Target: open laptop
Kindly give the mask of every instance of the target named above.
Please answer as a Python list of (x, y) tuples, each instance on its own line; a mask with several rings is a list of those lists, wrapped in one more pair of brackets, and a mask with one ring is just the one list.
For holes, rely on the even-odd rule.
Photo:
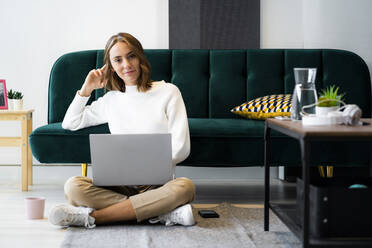
[(172, 165), (172, 159), (171, 136), (170, 132), (160, 134), (89, 134), (91, 159), (93, 178), (93, 184), (99, 186), (137, 185), (162, 185), (174, 178), (175, 166)]

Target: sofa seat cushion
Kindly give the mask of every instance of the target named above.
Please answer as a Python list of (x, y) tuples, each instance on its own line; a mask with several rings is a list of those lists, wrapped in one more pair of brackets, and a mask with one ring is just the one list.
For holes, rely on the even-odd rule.
[[(233, 119), (207, 118), (189, 118), (189, 125), (190, 133), (191, 137), (231, 137), (248, 138), (246, 137), (263, 139), (264, 135), (264, 130), (265, 122), (262, 120)], [(273, 130), (271, 136), (276, 137), (284, 137), (286, 136)]]
[(66, 136), (70, 137), (70, 135), (77, 136), (89, 136), (89, 134), (98, 133), (98, 134), (103, 133), (110, 133), (109, 129), (107, 124), (104, 124), (81, 129), (76, 131), (72, 131), (65, 129), (62, 128), (62, 124), (63, 123), (59, 122), (58, 123), (54, 123), (42, 126), (34, 130), (31, 136), (39, 135), (44, 136), (42, 135), (55, 136)]
[[(256, 161), (261, 161), (263, 156), (262, 152), (264, 127), (264, 121), (240, 119), (217, 119), (195, 118), (190, 118), (189, 121), (190, 134), (193, 140), (198, 136), (197, 142), (192, 142), (191, 160), (203, 161), (206, 155), (214, 150), (210, 146), (214, 147), (219, 146), (220, 141), (224, 143), (217, 151), (224, 150), (226, 146), (230, 146), (230, 149), (234, 150), (231, 155), (235, 157), (235, 162), (240, 156), (242, 162), (253, 159), (248, 157), (243, 153), (247, 148), (252, 151), (256, 150), (260, 153), (254, 152), (256, 159), (251, 165), (257, 166)], [(60, 122), (39, 127), (30, 134), (30, 142), (33, 155), (39, 162), (46, 163), (90, 163), (89, 136), (90, 133), (109, 133), (109, 129), (107, 124), (100, 125), (73, 131), (63, 129)], [(202, 148), (210, 147), (203, 153), (195, 152), (200, 148), (192, 149), (200, 146)], [(227, 164), (229, 158), (225, 156), (224, 162), (220, 164)], [(207, 158), (208, 164), (216, 161)], [(214, 156), (216, 159), (223, 154), (221, 152), (218, 156)], [(242, 145), (243, 143), (248, 145)]]
[[(191, 153), (189, 157), (183, 164), (194, 164), (208, 166), (258, 166), (262, 165), (263, 153), (263, 143), (264, 121), (240, 119), (219, 119), (189, 118), (189, 124), (191, 139)], [(109, 129), (107, 124), (100, 125), (73, 131), (63, 129), (60, 122), (38, 127), (30, 136), (30, 143), (34, 157), (41, 163), (90, 163), (89, 136), (90, 133), (109, 133)], [(290, 149), (297, 146), (289, 146), (288, 149)], [(287, 156), (287, 159), (291, 160), (291, 158)], [(280, 155), (281, 158), (286, 156)]]
[(109, 129), (107, 124), (100, 125), (86, 128), (76, 131), (72, 131), (63, 129), (60, 122), (39, 127), (33, 131), (29, 138), (33, 155), (39, 162), (46, 163), (90, 163), (89, 134), (94, 133), (109, 133)]

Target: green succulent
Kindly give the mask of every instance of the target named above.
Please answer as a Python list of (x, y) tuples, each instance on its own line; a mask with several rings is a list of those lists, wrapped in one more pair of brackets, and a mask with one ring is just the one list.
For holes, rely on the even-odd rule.
[[(318, 97), (318, 102), (320, 102), (317, 106), (320, 107), (330, 107), (339, 106), (340, 102), (339, 101), (343, 101), (344, 96), (345, 94), (344, 93), (340, 94), (338, 94), (339, 88), (334, 85), (332, 85), (321, 91), (319, 99)], [(326, 101), (325, 102), (321, 102), (322, 101)], [(337, 100), (339, 100), (338, 101), (334, 101)]]
[(7, 94), (9, 100), (10, 99), (21, 99), (23, 98), (23, 94), (22, 93), (17, 91), (12, 91), (14, 90), (10, 89)]

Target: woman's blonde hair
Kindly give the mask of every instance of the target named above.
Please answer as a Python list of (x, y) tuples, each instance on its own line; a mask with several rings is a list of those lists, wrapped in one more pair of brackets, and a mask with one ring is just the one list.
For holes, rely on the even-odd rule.
[(143, 48), (140, 42), (136, 38), (131, 35), (127, 33), (118, 33), (118, 34), (111, 36), (107, 42), (104, 52), (104, 63), (108, 66), (106, 75), (107, 83), (105, 87), (108, 90), (117, 90), (125, 93), (125, 85), (124, 81), (120, 78), (114, 70), (110, 60), (110, 50), (115, 44), (119, 42), (123, 42), (128, 45), (131, 50), (139, 60), (140, 68), (140, 74), (138, 78), (137, 87), (138, 91), (145, 92), (151, 88), (151, 84), (152, 80), (150, 80), (151, 70), (150, 64), (145, 56)]

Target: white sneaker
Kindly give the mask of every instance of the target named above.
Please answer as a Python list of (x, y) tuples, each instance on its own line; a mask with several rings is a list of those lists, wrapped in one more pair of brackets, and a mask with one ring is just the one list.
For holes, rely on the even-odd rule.
[(49, 213), (49, 222), (52, 224), (65, 227), (68, 226), (83, 226), (87, 228), (93, 228), (97, 225), (94, 224), (95, 218), (89, 215), (93, 210), (92, 208), (82, 207), (76, 207), (65, 204), (61, 204), (63, 205), (58, 205), (51, 209)]
[(194, 217), (192, 212), (192, 208), (190, 204), (187, 204), (177, 208), (166, 214), (161, 215), (155, 218), (149, 220), (149, 222), (153, 224), (159, 222), (164, 224), (167, 226), (171, 226), (177, 224), (188, 226), (194, 225), (195, 223)]

